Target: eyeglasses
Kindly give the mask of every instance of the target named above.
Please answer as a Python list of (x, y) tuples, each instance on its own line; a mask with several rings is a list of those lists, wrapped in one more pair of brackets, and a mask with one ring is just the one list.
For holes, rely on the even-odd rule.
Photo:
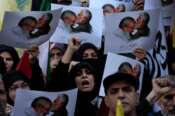
[(25, 82), (23, 83), (22, 83), (19, 85), (13, 85), (8, 89), (12, 90), (15, 90), (19, 88), (25, 89), (29, 87), (29, 85)]

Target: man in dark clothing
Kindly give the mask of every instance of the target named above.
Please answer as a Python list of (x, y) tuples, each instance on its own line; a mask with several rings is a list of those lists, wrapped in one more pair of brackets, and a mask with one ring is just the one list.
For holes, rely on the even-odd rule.
[[(125, 116), (169, 116), (173, 114), (175, 110), (174, 111), (175, 108), (174, 106), (175, 102), (172, 100), (175, 99), (175, 89), (172, 90), (174, 87), (171, 81), (166, 78), (158, 78), (153, 80), (152, 83), (153, 88), (152, 90), (146, 98), (146, 99), (138, 103), (138, 96), (136, 91), (138, 87), (138, 83), (137, 79), (130, 75), (122, 73), (115, 73), (105, 78), (105, 79), (103, 83), (104, 85), (106, 95), (105, 98), (105, 103), (109, 110), (108, 116), (115, 116), (116, 112), (116, 100), (120, 100), (123, 106)], [(162, 111), (157, 113), (152, 113), (152, 108), (153, 104), (159, 100), (161, 97), (164, 101), (163, 103), (161, 99), (161, 101), (160, 105), (162, 109)], [(171, 97), (171, 103), (167, 101), (169, 97), (170, 95)], [(166, 93), (170, 91), (171, 89), (171, 91), (169, 94), (162, 98)], [(165, 113), (163, 112), (165, 112), (169, 115), (165, 115)], [(166, 103), (165, 101), (166, 98)], [(161, 105), (162, 103), (162, 107)]]
[(106, 95), (105, 98), (105, 103), (109, 110), (108, 116), (115, 116), (116, 114), (116, 104), (117, 100), (120, 100), (123, 106), (125, 116), (136, 116), (136, 107), (138, 103), (138, 95), (136, 91), (137, 91), (138, 87), (138, 82), (136, 78), (131, 75), (123, 73), (115, 73), (105, 78), (105, 81), (104, 79), (103, 83), (105, 90)]

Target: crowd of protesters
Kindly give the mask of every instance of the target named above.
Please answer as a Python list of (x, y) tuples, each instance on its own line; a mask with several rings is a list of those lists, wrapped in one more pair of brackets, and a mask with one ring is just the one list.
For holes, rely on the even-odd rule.
[[(102, 81), (103, 73), (106, 61), (106, 55), (103, 53), (104, 47), (98, 48), (91, 43), (81, 43), (80, 38), (73, 37), (69, 41), (67, 45), (58, 43), (50, 45), (49, 54), (50, 59), (48, 65), (50, 72), (46, 75), (44, 75), (39, 64), (39, 58), (38, 60), (39, 51), (38, 46), (34, 46), (33, 48), (26, 50), (29, 54), (29, 64), (32, 70), (32, 74), (30, 78), (23, 72), (16, 70), (21, 59), (16, 49), (10, 46), (4, 45), (0, 45), (0, 115), (3, 116), (13, 115), (13, 110), (16, 94), (16, 90), (20, 88), (21, 89), (55, 92), (69, 90), (74, 88), (78, 88), (77, 98), (75, 112), (72, 116), (116, 116), (116, 104), (119, 99), (123, 106), (125, 116), (175, 116), (175, 75), (175, 62), (174, 49), (171, 43), (172, 32), (169, 32), (166, 37), (168, 49), (166, 52), (165, 64), (168, 68), (167, 76), (162, 75), (161, 70), (165, 68), (156, 57), (157, 53), (159, 55), (161, 50), (165, 50), (166, 46), (159, 45), (149, 51), (142, 48), (136, 48), (132, 53), (120, 54), (134, 59), (144, 64), (142, 91), (138, 94), (139, 80), (132, 72), (129, 65), (126, 63), (121, 72), (120, 71), (106, 77), (104, 81)], [(134, 0), (135, 10), (143, 10), (144, 5), (142, 0)], [(33, 0), (33, 10), (39, 10), (39, 6), (42, 0)], [(71, 4), (71, 0), (55, 0), (52, 2), (67, 5)], [(103, 97), (99, 96), (99, 93), (101, 82), (105, 90), (105, 96)], [(109, 13), (106, 8), (104, 13)], [(115, 10), (111, 10), (112, 13)], [(159, 33), (158, 37), (161, 37)], [(60, 116), (59, 114), (54, 116)], [(159, 110), (154, 110), (156, 108)]]

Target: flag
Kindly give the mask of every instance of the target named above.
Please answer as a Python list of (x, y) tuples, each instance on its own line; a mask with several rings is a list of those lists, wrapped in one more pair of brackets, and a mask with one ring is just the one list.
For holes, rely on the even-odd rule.
[(124, 112), (122, 104), (120, 100), (117, 100), (116, 105), (116, 116), (124, 116)]
[[(30, 11), (32, 6), (32, 0), (16, 0), (17, 7), (18, 10), (25, 11)], [(15, 0), (14, 0), (14, 1), (15, 1)]]
[(23, 72), (30, 80), (32, 76), (32, 69), (29, 58), (29, 52), (28, 51), (24, 51), (24, 52), (18, 65), (17, 66), (16, 70)]
[(16, 0), (0, 0), (0, 30), (1, 30), (3, 23), (3, 19), (5, 11), (16, 11), (17, 9), (17, 5), (15, 1)]
[(24, 11), (30, 11), (31, 10), (32, 0), (0, 0), (0, 30), (1, 30), (3, 23), (3, 19), (5, 11), (21, 11), (19, 10)]
[(51, 9), (51, 0), (42, 0), (42, 2), (40, 6), (40, 11), (47, 11)]

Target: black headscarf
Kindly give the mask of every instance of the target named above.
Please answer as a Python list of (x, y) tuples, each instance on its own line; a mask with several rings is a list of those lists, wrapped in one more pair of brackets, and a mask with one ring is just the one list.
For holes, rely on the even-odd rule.
[(7, 72), (3, 77), (3, 79), (6, 91), (8, 92), (9, 88), (13, 85), (13, 83), (19, 80), (21, 80), (29, 84), (29, 80), (27, 76), (23, 73), (19, 71), (13, 70), (14, 71)]
[(2, 57), (0, 57), (0, 74), (4, 75), (3, 74), (7, 71), (6, 70), (5, 64)]
[(85, 50), (89, 49), (93, 49), (97, 54), (97, 56), (99, 56), (98, 52), (98, 48), (94, 45), (91, 43), (85, 43), (83, 44), (82, 44), (78, 50), (75, 55), (75, 60), (82, 61), (83, 59), (83, 54), (85, 51)]
[(19, 62), (19, 57), (17, 51), (12, 47), (6, 45), (2, 45), (1, 43), (0, 48), (0, 53), (5, 52), (7, 52), (12, 56), (14, 63), (12, 67), (12, 69), (15, 69), (17, 65)]

